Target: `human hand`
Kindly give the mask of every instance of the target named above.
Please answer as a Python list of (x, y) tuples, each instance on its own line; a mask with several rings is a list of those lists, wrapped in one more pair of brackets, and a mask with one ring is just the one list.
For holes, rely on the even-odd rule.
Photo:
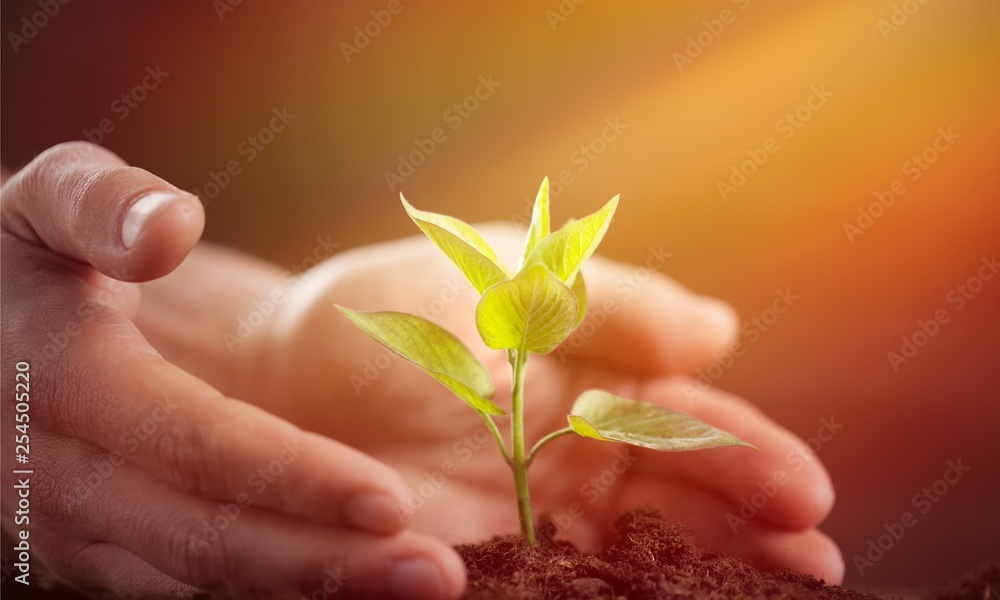
[[(835, 543), (815, 528), (833, 506), (833, 491), (828, 474), (805, 443), (745, 401), (715, 389), (702, 390), (686, 375), (727, 345), (736, 331), (736, 319), (725, 305), (694, 295), (657, 273), (649, 280), (639, 268), (594, 258), (585, 267), (591, 319), (604, 320), (581, 345), (574, 336), (552, 354), (530, 361), (525, 400), (527, 445), (549, 432), (566, 426), (565, 415), (578, 393), (594, 387), (686, 412), (758, 446), (759, 452), (743, 447), (718, 448), (694, 453), (668, 454), (568, 436), (552, 442), (537, 458), (530, 473), (534, 510), (570, 520), (561, 535), (592, 549), (599, 545), (619, 512), (634, 506), (654, 506), (694, 531), (703, 543), (769, 569), (793, 568), (835, 583), (842, 581), (845, 564)], [(452, 265), (422, 236), (345, 252), (320, 266), (286, 290), (274, 275), (271, 287), (261, 285), (255, 296), (264, 299), (276, 288), (287, 298), (252, 336), (253, 343), (236, 349), (230, 358), (241, 364), (246, 397), (291, 420), (356, 447), (394, 467), (406, 477), (413, 498), (398, 510), (414, 529), (460, 543), (518, 529), (511, 475), (478, 415), (423, 373), (374, 344), (333, 308), (334, 303), (362, 310), (397, 310), (425, 315), (460, 337), (491, 370), (499, 387), (495, 400), (502, 405), (509, 396), (508, 364), (502, 353), (486, 349), (475, 330), (473, 312), (478, 296)], [(523, 244), (521, 233), (503, 226), (483, 228), (483, 233), (510, 265)], [(739, 523), (741, 501), (752, 497), (770, 483), (778, 488), (753, 517)], [(778, 487), (773, 478), (782, 469), (790, 478)], [(281, 404), (273, 402), (277, 389), (286, 391)]]
[[(201, 234), (204, 217), (199, 201), (146, 171), (126, 166), (116, 155), (87, 143), (67, 143), (44, 152), (3, 186), (0, 204), (2, 246), (3, 486), (10, 493), (18, 478), (28, 478), (27, 492), (2, 494), (2, 526), (20, 540), (25, 530), (33, 568), (40, 562), (56, 574), (89, 591), (108, 590), (118, 595), (189, 594), (199, 590), (225, 590), (237, 597), (343, 589), (357, 596), (456, 597), (464, 584), (464, 570), (455, 552), (439, 540), (405, 530), (390, 508), (404, 496), (403, 480), (391, 468), (344, 444), (302, 430), (249, 404), (224, 396), (209, 385), (161, 358), (132, 323), (142, 301), (138, 283), (165, 275), (182, 261)], [(17, 365), (30, 364), (27, 409), (22, 411), (12, 400)], [(24, 426), (28, 441), (15, 439), (15, 423)], [(15, 464), (16, 453), (26, 455), (28, 464)], [(17, 514), (22, 497), (31, 507)], [(31, 469), (30, 475), (13, 474), (13, 469)]]

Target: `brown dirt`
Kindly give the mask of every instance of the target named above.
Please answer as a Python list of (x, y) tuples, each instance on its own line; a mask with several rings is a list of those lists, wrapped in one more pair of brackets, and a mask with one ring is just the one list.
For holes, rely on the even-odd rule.
[(773, 573), (762, 572), (737, 559), (721, 554), (702, 550), (685, 540), (682, 529), (663, 520), (657, 513), (634, 510), (616, 521), (613, 541), (597, 556), (582, 553), (569, 543), (551, 540), (551, 526), (541, 526), (540, 542), (535, 548), (527, 548), (521, 535), (498, 536), (483, 544), (458, 546), (458, 550), (468, 567), (469, 585), (464, 600), (625, 600), (766, 598), (771, 599), (869, 599), (878, 597), (825, 584), (809, 576), (793, 572)]
[[(669, 524), (654, 512), (636, 511), (623, 515), (615, 524), (614, 538), (608, 547), (598, 556), (584, 554), (568, 543), (553, 540), (554, 526), (542, 524), (537, 548), (525, 548), (521, 535), (498, 536), (483, 544), (458, 546), (468, 568), (469, 584), (464, 600), (623, 600), (782, 599), (886, 599), (825, 584), (806, 575), (789, 572), (773, 574), (757, 570), (737, 559), (699, 549), (686, 541), (681, 527)], [(927, 600), (1000, 600), (1000, 560), (980, 566), (942, 592), (926, 596)], [(0, 578), (3, 595), (22, 599), (57, 600), (86, 598), (58, 581), (42, 576), (29, 588), (13, 583), (13, 577)], [(199, 599), (226, 598), (224, 594), (198, 594)], [(90, 597), (111, 598), (110, 593)]]
[[(682, 528), (667, 522), (654, 511), (633, 511), (622, 516), (615, 523), (614, 536), (608, 547), (597, 556), (583, 553), (567, 542), (553, 540), (555, 527), (543, 522), (539, 528), (539, 545), (528, 549), (521, 535), (498, 536), (484, 543), (457, 547), (468, 568), (469, 585), (463, 600), (630, 600), (799, 599), (840, 600), (885, 598), (824, 584), (810, 576), (794, 572), (770, 573), (760, 571), (735, 558), (698, 548), (686, 540)], [(1000, 600), (1000, 561), (994, 561), (972, 570), (944, 591), (924, 596), (928, 600)]]
[(1000, 600), (1000, 561), (995, 561), (981, 566), (970, 571), (967, 575), (940, 594), (935, 596), (935, 600)]

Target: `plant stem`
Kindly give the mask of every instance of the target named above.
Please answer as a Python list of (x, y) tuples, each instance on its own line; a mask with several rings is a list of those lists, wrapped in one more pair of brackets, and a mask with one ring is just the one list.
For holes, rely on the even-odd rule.
[(484, 412), (480, 412), (481, 415), (498, 444), (499, 448), (506, 463), (512, 467), (513, 463), (501, 434), (496, 424), (490, 415)]
[(536, 454), (539, 450), (542, 447), (547, 443), (557, 438), (574, 432), (573, 428), (567, 427), (553, 432), (540, 439), (534, 446), (527, 457), (526, 466), (529, 467), (533, 461)]
[(511, 419), (513, 461), (512, 465), (521, 527), (529, 546), (534, 546), (536, 542), (528, 482), (528, 466), (525, 455), (523, 420), (523, 391), (526, 357), (526, 352), (520, 351), (511, 351), (510, 356), (511, 360), (513, 385), (512, 392), (512, 421)]

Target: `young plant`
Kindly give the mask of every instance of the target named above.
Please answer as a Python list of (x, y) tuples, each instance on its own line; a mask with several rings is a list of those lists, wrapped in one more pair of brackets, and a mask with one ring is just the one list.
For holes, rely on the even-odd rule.
[(476, 327), (488, 348), (506, 351), (512, 374), (510, 451), (493, 417), (507, 412), (491, 400), (496, 390), (490, 373), (455, 336), (425, 318), (398, 312), (359, 312), (336, 306), (371, 338), (432, 376), (481, 415), (496, 441), (513, 474), (521, 527), (530, 546), (536, 542), (528, 483), (528, 469), (540, 448), (559, 436), (574, 433), (584, 437), (617, 442), (663, 451), (688, 451), (721, 446), (750, 444), (685, 414), (621, 397), (602, 390), (588, 390), (577, 398), (568, 416), (568, 426), (538, 439), (527, 453), (524, 435), (524, 375), (529, 354), (549, 354), (570, 335), (586, 316), (586, 293), (580, 266), (591, 256), (605, 234), (618, 204), (617, 196), (591, 215), (550, 232), (548, 182), (545, 178), (538, 191), (520, 264), (513, 274), (500, 264), (494, 251), (472, 227), (459, 219), (416, 209), (400, 196), (409, 217), (457, 266), (481, 296), (475, 312)]

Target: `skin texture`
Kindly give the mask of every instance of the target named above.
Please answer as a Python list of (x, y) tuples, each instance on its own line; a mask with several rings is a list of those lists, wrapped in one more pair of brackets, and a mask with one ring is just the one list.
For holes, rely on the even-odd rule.
[[(472, 324), (476, 292), (427, 240), (417, 237), (343, 252), (305, 273), (290, 273), (235, 251), (197, 243), (205, 219), (198, 200), (94, 145), (63, 144), (42, 154), (4, 185), (2, 197), (3, 378), (13, 382), (16, 361), (32, 363), (31, 431), (33, 479), (31, 524), (32, 556), (80, 587), (126, 593), (187, 593), (195, 589), (224, 589), (242, 597), (339, 589), (382, 598), (404, 589), (409, 598), (457, 598), (464, 585), (464, 569), (450, 546), (518, 528), (511, 476), (477, 414), (418, 369), (385, 353), (331, 306), (334, 302), (360, 310), (420, 311), (463, 339), (495, 375), (498, 404), (509, 403), (509, 375), (504, 354), (485, 349)], [(526, 385), (526, 435), (529, 443), (565, 424), (565, 413), (578, 393), (593, 386), (687, 412), (759, 446), (673, 455), (630, 449), (622, 460), (624, 446), (566, 436), (541, 451), (530, 473), (535, 513), (565, 514), (575, 502), (580, 508), (561, 535), (593, 549), (623, 508), (651, 505), (686, 523), (697, 540), (769, 568), (796, 568), (839, 583), (844, 565), (836, 545), (815, 528), (833, 506), (833, 492), (827, 473), (803, 443), (743, 400), (713, 389), (692, 394), (685, 373), (706, 362), (736, 334), (736, 318), (724, 304), (695, 295), (658, 274), (626, 295), (621, 284), (636, 268), (596, 258), (584, 269), (592, 314), (604, 307), (608, 319), (574, 351), (530, 357)], [(787, 483), (734, 535), (726, 518), (780, 468), (792, 472), (789, 452), (802, 457)], [(172, 192), (176, 197), (146, 218), (129, 248), (120, 235), (128, 206), (150, 191)], [(481, 229), (508, 265), (514, 264), (524, 238), (514, 228), (500, 225)], [(3, 528), (12, 527), (17, 498), (3, 494)], [(4, 461), (13, 458), (13, 435), (4, 435)], [(4, 423), (13, 422), (13, 404), (4, 402)], [(15, 483), (5, 461), (4, 486)]]

